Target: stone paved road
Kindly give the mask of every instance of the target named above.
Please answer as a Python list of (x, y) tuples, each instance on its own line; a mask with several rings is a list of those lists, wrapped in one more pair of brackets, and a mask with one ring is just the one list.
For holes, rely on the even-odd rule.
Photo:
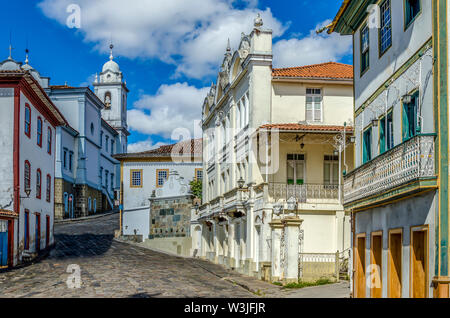
[[(200, 297), (239, 298), (263, 296), (270, 297), (349, 297), (348, 283), (344, 283), (294, 290), (286, 290), (272, 284), (267, 283), (229, 271), (222, 267), (206, 261), (182, 258), (170, 256), (137, 246), (124, 243), (113, 240), (113, 231), (119, 227), (117, 213), (99, 218), (55, 225), (56, 246), (51, 252), (49, 257), (33, 265), (0, 274), (0, 297), (154, 297)], [(69, 289), (66, 283), (70, 274), (66, 270), (72, 263), (81, 267), (81, 287), (77, 289)], [(254, 294), (246, 290), (254, 290)]]
[[(55, 236), (57, 243), (55, 248), (47, 259), (27, 267), (0, 274), (0, 297), (256, 297), (241, 287), (220, 278), (196, 264), (194, 260), (180, 258), (169, 256), (138, 247), (114, 241), (113, 237), (114, 229), (118, 229), (118, 218), (116, 214), (92, 220), (55, 225)], [(81, 269), (81, 289), (68, 289), (66, 282), (70, 274), (65, 271), (70, 264), (78, 264)]]

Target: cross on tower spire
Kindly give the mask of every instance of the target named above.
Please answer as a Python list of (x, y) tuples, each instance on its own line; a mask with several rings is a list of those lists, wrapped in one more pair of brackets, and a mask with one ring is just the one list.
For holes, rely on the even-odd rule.
[(110, 47), (110, 60), (113, 60), (113, 50), (114, 46), (111, 42)]

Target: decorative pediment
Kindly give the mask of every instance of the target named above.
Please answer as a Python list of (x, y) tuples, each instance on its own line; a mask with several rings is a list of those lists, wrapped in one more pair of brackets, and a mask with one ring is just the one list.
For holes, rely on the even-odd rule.
[(210, 106), (214, 104), (214, 102), (216, 94), (216, 86), (213, 82), (210, 89), (210, 90), (207, 96), (207, 101), (209, 105)]
[(241, 60), (241, 64), (244, 61), (250, 52), (250, 48), (251, 44), (249, 36), (242, 33), (241, 36), (241, 40), (238, 51), (239, 56)]

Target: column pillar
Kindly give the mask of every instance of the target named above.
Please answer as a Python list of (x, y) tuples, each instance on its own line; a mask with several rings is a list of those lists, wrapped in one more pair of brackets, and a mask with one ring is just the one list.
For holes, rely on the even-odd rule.
[(229, 222), (228, 239), (228, 257), (229, 261), (227, 265), (227, 266), (232, 267), (236, 266), (235, 265), (235, 224), (231, 221)]
[(280, 254), (281, 242), (281, 238), (283, 225), (280, 219), (275, 219), (270, 222), (271, 232), (271, 242), (272, 246), (271, 251), (271, 278), (272, 282), (279, 281), (281, 274)]
[(243, 270), (245, 268), (246, 250), (246, 224), (244, 220), (242, 219), (241, 218), (240, 225), (240, 266)]
[(214, 221), (213, 224), (213, 249), (214, 255), (213, 259), (214, 263), (218, 263), (219, 247), (219, 242), (218, 233), (219, 231), (217, 222)]
[(287, 218), (282, 221), (285, 228), (285, 241), (287, 254), (285, 258), (287, 263), (286, 270), (284, 277), (285, 283), (298, 282), (298, 270), (299, 262), (298, 264), (299, 250), (299, 234), (300, 226), (303, 220), (296, 217)]
[(251, 276), (254, 270), (254, 265), (255, 260), (254, 249), (254, 238), (255, 232), (253, 207), (254, 206), (250, 205), (247, 210), (246, 223), (246, 237), (245, 246), (246, 250), (245, 255), (246, 255), (245, 262), (246, 274)]
[(261, 260), (259, 261), (265, 262), (269, 262), (271, 261), (271, 257), (270, 246), (268, 242), (269, 241), (270, 243), (271, 235), (271, 229), (269, 219), (270, 221), (272, 216), (271, 216), (270, 212), (266, 211), (265, 210), (264, 222), (262, 226), (261, 227), (261, 243), (260, 247), (261, 251), (260, 256), (261, 254)]

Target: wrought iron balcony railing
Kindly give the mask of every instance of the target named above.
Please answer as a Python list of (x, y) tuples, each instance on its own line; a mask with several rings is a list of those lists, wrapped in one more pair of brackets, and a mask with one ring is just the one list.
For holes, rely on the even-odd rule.
[(344, 204), (368, 197), (389, 190), (416, 179), (431, 177), (436, 176), (435, 167), (435, 135), (418, 135), (393, 148), (354, 170), (344, 177)]
[(283, 183), (269, 183), (269, 196), (275, 201), (284, 200), (288, 200), (292, 197), (296, 199), (298, 203), (306, 203), (308, 199), (330, 199), (337, 200), (339, 197), (339, 186), (334, 184), (309, 184), (295, 185)]

